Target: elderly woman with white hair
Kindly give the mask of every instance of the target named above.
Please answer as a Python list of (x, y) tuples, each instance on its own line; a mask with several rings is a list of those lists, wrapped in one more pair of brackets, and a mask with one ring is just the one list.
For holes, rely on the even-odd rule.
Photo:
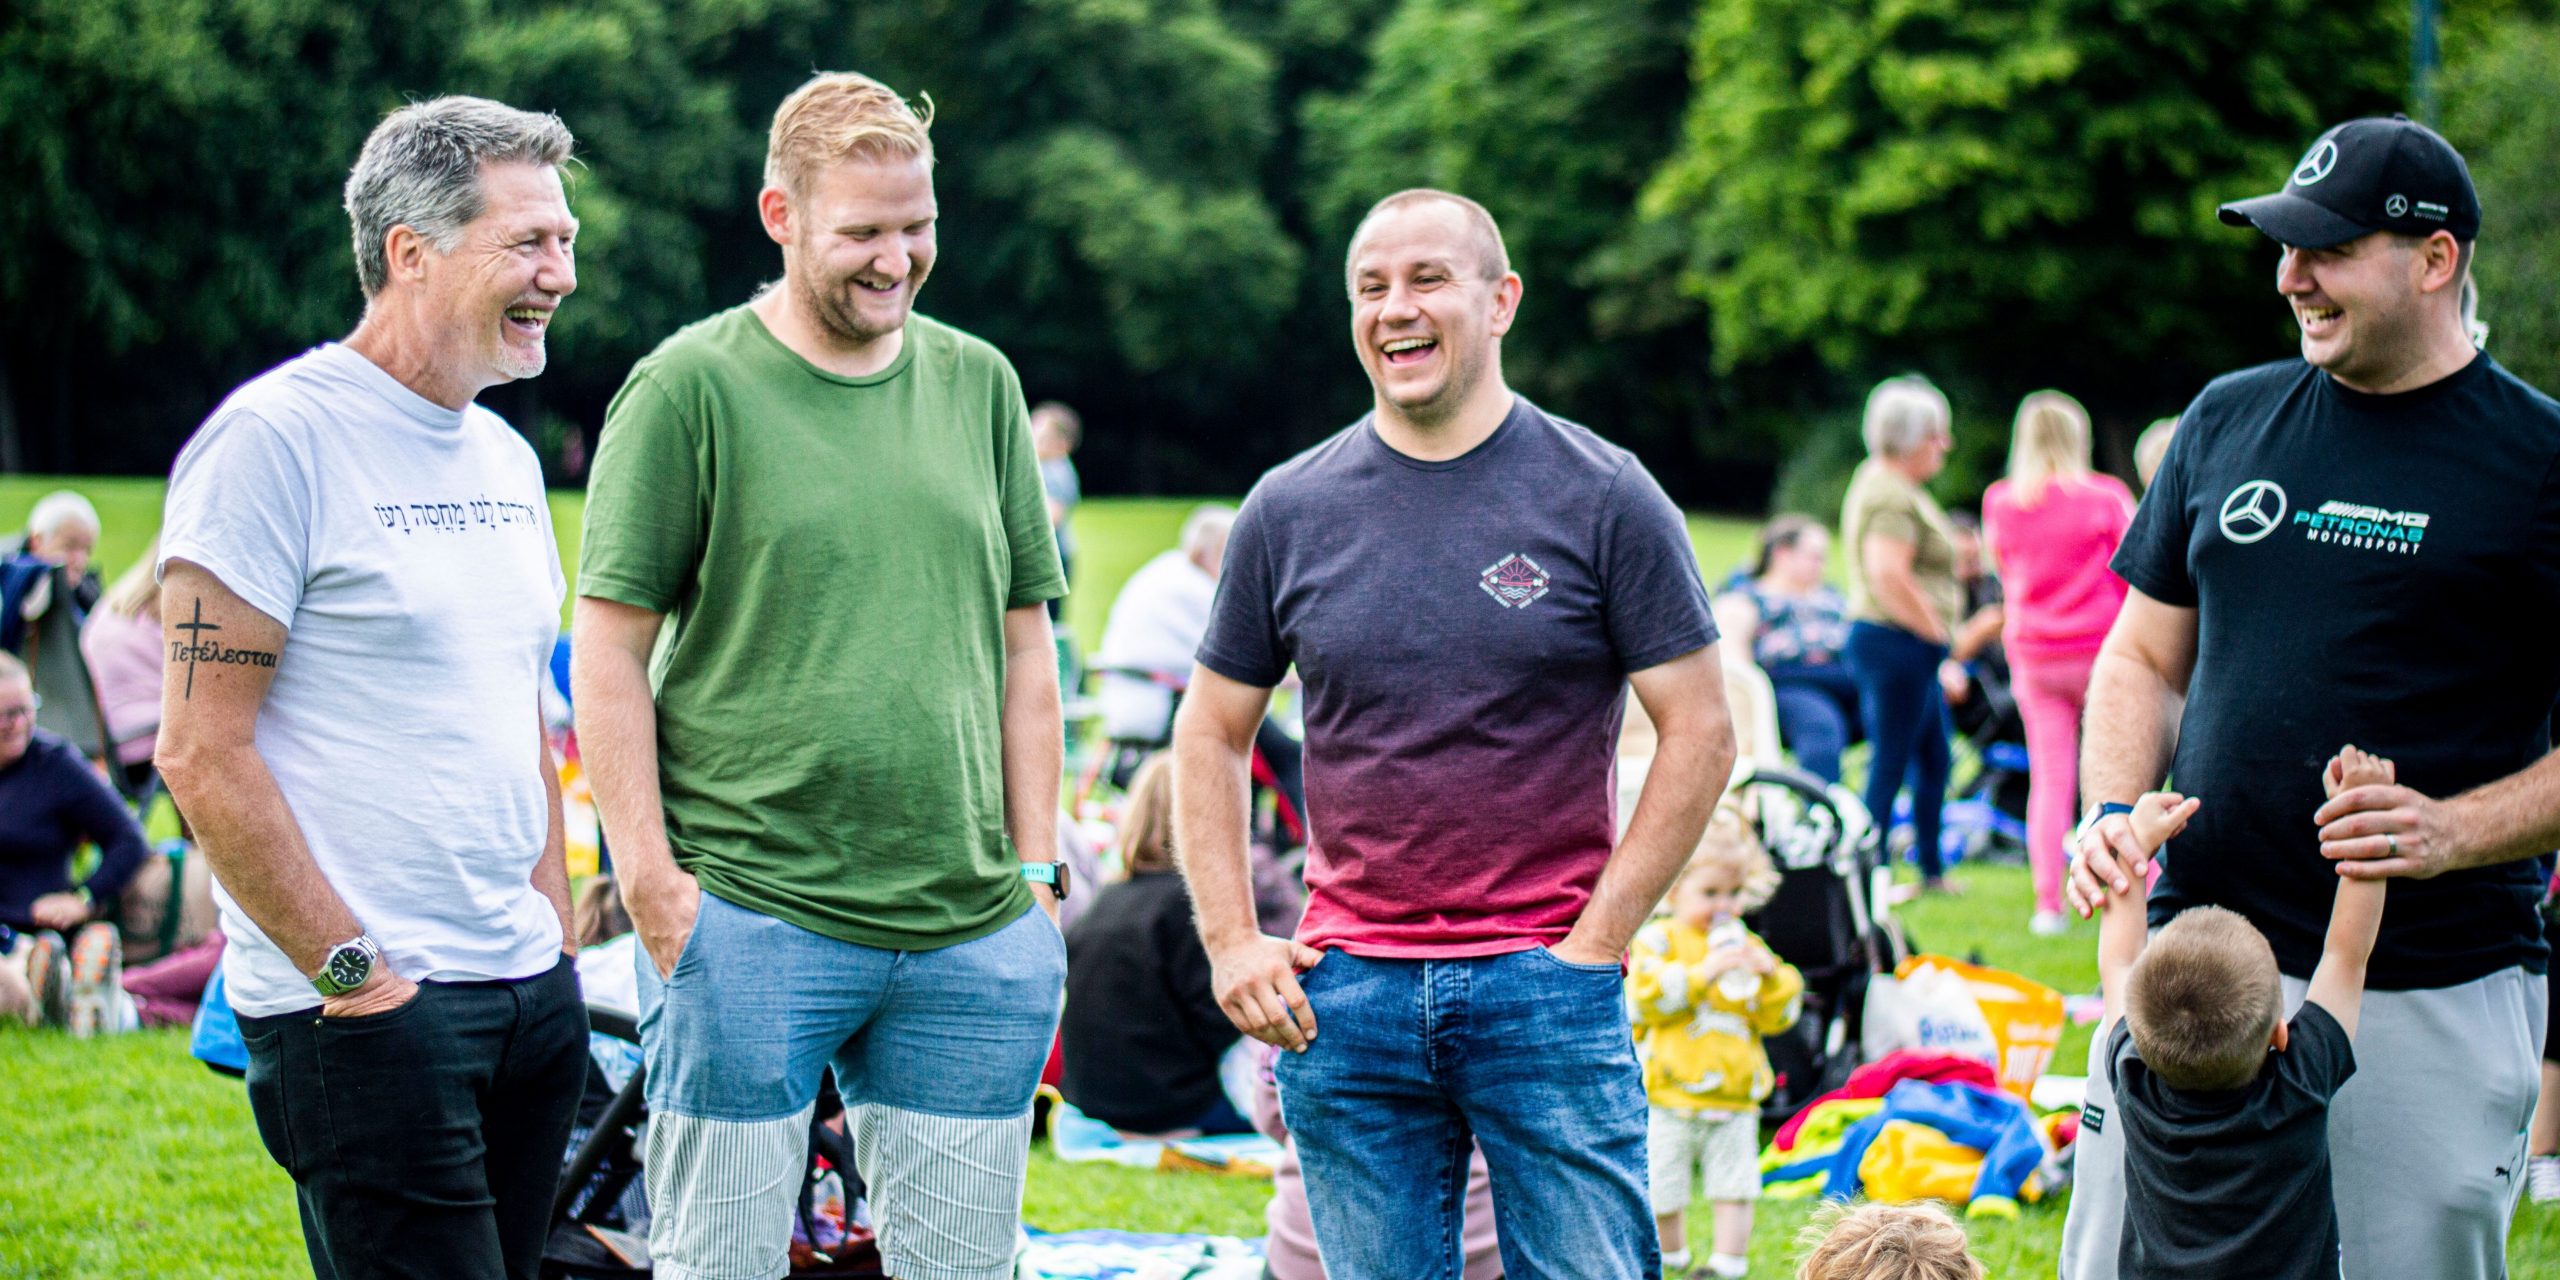
[(1947, 890), (1940, 845), (1940, 810), (1950, 770), (1949, 719), (1939, 673), (1964, 606), (1952, 531), (1944, 513), (1923, 487), (1943, 466), (1952, 443), (1950, 406), (1944, 394), (1923, 378), (1904, 375), (1876, 385), (1866, 403), (1862, 433), (1870, 456), (1858, 467), (1844, 501), (1841, 529), (1849, 572), (1849, 632), (1845, 652), (1872, 747), (1864, 799), (1881, 823), (1889, 820), (1895, 798), (1907, 776), (1913, 790), (1914, 854), (1927, 890)]
[(20, 546), (0, 556), (0, 650), (23, 654), (29, 624), (47, 614), (57, 603), (54, 583), (59, 578), (76, 628), (77, 620), (95, 605), (101, 588), (89, 565), (102, 529), (95, 506), (75, 491), (60, 490), (43, 495), (34, 505)]

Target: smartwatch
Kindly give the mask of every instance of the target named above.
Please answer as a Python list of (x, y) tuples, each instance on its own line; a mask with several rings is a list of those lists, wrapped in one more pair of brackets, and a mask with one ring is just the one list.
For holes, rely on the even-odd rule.
[(1022, 877), (1029, 882), (1051, 886), (1058, 901), (1063, 902), (1069, 897), (1071, 880), (1069, 865), (1062, 860), (1046, 862), (1026, 862), (1021, 865)]
[(366, 934), (332, 947), (318, 973), (311, 976), (313, 987), (324, 997), (333, 997), (350, 992), (364, 985), (381, 961), (381, 952), (377, 944)]
[(2072, 841), (2075, 848), (2083, 842), (2088, 834), (2105, 818), (2116, 815), (2131, 815), (2134, 811), (2134, 806), (2115, 802), (2102, 802), (2091, 806), (2073, 832)]

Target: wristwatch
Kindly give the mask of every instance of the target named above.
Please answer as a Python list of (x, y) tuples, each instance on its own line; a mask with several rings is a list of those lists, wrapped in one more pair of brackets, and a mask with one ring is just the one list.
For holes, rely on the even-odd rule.
[(311, 976), (312, 985), (324, 997), (333, 997), (351, 992), (364, 985), (382, 959), (379, 945), (367, 935), (360, 935), (332, 948), (318, 973)]
[(1069, 866), (1065, 861), (1027, 862), (1022, 864), (1021, 871), (1023, 877), (1027, 882), (1049, 885), (1057, 898), (1061, 903), (1069, 897), (1071, 880)]
[(2134, 813), (2134, 806), (2115, 802), (2101, 802), (2091, 806), (2073, 832), (2072, 841), (2074, 848), (2078, 847), (2089, 833), (2105, 818), (2119, 814), (2128, 815)]

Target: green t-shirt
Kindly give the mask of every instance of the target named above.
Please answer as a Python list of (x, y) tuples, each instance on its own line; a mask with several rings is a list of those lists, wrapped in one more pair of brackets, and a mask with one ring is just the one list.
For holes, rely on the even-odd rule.
[(1950, 635), (1964, 613), (1964, 589), (1955, 576), (1954, 534), (1941, 509), (1924, 489), (1878, 459), (1870, 458), (1857, 468), (1843, 504), (1842, 543), (1849, 573), (1848, 607), (1851, 620), (1901, 626), (1879, 607), (1863, 562), (1865, 535), (1872, 533), (1913, 545), (1912, 577), (1923, 595), (1932, 605)]
[(994, 932), (1032, 904), (1003, 823), (1001, 732), (1004, 612), (1065, 594), (1016, 373), (991, 344), (917, 314), (909, 319), (900, 356), (880, 373), (853, 379), (823, 372), (780, 343), (743, 305), (684, 328), (638, 364), (610, 406), (588, 489), (578, 592), (668, 615), (652, 662), (666, 831), (677, 862), (721, 898), (834, 938), (905, 951), (949, 946)]

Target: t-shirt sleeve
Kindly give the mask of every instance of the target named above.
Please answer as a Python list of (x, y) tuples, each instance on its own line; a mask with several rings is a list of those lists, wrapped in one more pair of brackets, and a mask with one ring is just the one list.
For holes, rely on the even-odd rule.
[(1630, 459), (1620, 473), (1604, 505), (1599, 552), (1607, 629), (1624, 671), (1643, 670), (1713, 644), (1719, 636), (1683, 516), (1641, 464)]
[(1030, 433), (1028, 415), (1017, 378), (1009, 367), (1001, 367), (1000, 385), (995, 398), (997, 459), (1000, 470), (1001, 504), (1011, 562), (1006, 608), (1016, 609), (1064, 597), (1068, 592), (1055, 534), (1048, 520), (1045, 490)]
[(170, 560), (184, 560), (206, 569), (246, 603), (290, 629), (307, 581), (313, 501), (310, 478), (280, 431), (253, 411), (235, 409), (219, 413), (189, 442), (174, 465), (166, 500), (159, 564), (162, 573)]
[(2356, 1064), (2351, 1039), (2332, 1014), (2316, 1002), (2304, 1001), (2290, 1023), (2287, 1049), (2278, 1055), (2281, 1073), (2307, 1092), (2321, 1098), (2330, 1098), (2355, 1074)]
[(1200, 664), (1221, 675), (1259, 689), (1277, 686), (1291, 662), (1277, 622), (1270, 540), (1267, 531), (1269, 499), (1259, 490), (1248, 496), (1232, 526), (1208, 626), (1196, 656)]
[(1905, 492), (1880, 488), (1868, 491), (1862, 529), (1862, 536), (1882, 536), (1890, 540), (1917, 546), (1922, 537), (1922, 522), (1918, 509)]
[(580, 594), (665, 614), (677, 606), (699, 565), (708, 495), (703, 491), (693, 425), (659, 381), (645, 370), (636, 371), (610, 403), (588, 484), (581, 543), (578, 590)]
[(2188, 508), (2194, 458), (2200, 455), (2193, 439), (2202, 428), (2201, 399), (2187, 411), (2151, 487), (2137, 507), (2110, 567), (2133, 588), (2160, 602), (2181, 607), (2195, 607), (2199, 596), (2187, 562), (2193, 521)]

